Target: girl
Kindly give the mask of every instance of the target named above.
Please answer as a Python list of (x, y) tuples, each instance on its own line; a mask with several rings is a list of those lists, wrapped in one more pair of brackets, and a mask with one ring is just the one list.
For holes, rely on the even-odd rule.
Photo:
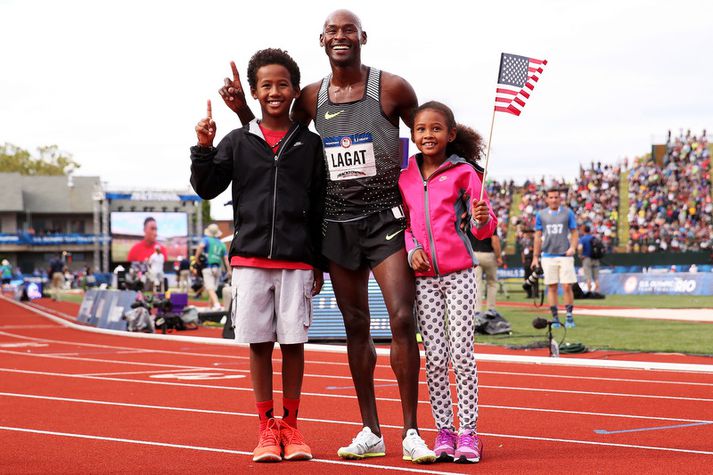
[[(461, 463), (479, 462), (482, 452), (482, 443), (476, 435), (477, 407), (477, 378), (474, 354), (474, 322), (473, 311), (475, 294), (474, 259), (468, 231), (480, 240), (491, 237), (498, 222), (486, 196), (478, 202), (482, 184), (474, 166), (482, 151), (482, 139), (474, 130), (456, 124), (452, 110), (439, 102), (429, 102), (416, 109), (411, 137), (421, 153), (410, 157), (407, 168), (400, 174), (399, 185), (408, 221), (405, 237), (410, 265), (416, 273), (417, 292), (416, 311), (426, 353), (426, 368), (432, 411), (438, 430), (434, 450), (440, 460), (454, 460)], [(459, 431), (455, 432), (448, 368), (449, 360), (453, 367), (457, 383)]]

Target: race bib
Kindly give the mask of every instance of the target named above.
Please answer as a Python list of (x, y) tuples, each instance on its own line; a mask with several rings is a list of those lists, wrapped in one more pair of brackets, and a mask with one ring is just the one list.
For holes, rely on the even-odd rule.
[(334, 181), (347, 180), (372, 176), (376, 176), (376, 166), (372, 135), (368, 133), (323, 138), (324, 149), (330, 175), (330, 180)]

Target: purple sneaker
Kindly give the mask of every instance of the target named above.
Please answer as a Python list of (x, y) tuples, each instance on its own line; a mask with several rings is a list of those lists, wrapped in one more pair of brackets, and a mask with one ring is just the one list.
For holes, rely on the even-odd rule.
[(437, 457), (437, 461), (447, 461), (449, 462), (454, 460), (455, 448), (458, 436), (455, 432), (445, 428), (439, 430), (434, 446), (434, 451)]
[(465, 430), (457, 436), (457, 446), (454, 457), (456, 463), (475, 463), (479, 462), (483, 451), (483, 444), (474, 431), (469, 430)]

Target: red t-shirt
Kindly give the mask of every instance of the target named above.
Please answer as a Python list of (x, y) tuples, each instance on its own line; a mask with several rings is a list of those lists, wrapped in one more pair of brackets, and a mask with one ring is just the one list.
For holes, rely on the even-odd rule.
[(276, 131), (265, 128), (260, 122), (259, 124), (260, 130), (261, 130), (266, 141), (275, 154), (279, 150), (279, 146), (282, 140), (285, 136), (288, 130), (282, 131)]
[[(290, 261), (263, 258), (259, 257), (251, 257), (233, 256), (230, 261), (231, 267), (248, 267), (268, 269), (310, 270), (314, 267), (305, 263)], [(285, 136), (288, 131), (276, 131), (265, 128), (260, 122), (259, 126), (268, 144), (272, 148), (274, 153), (278, 152), (281, 141)]]
[(144, 240), (141, 240), (132, 246), (127, 256), (127, 261), (132, 262), (142, 262), (149, 258), (155, 251), (155, 246), (159, 245), (165, 261), (167, 258), (167, 253), (166, 248), (162, 245), (155, 242), (153, 243), (149, 243)]
[(280, 260), (257, 257), (250, 257), (232, 256), (230, 263), (232, 267), (249, 267), (267, 269), (307, 270), (312, 270), (313, 266), (301, 262)]

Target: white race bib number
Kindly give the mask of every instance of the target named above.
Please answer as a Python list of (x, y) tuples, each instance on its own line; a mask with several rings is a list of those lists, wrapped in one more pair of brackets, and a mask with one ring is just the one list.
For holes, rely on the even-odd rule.
[(330, 175), (330, 180), (334, 181), (347, 180), (372, 176), (376, 176), (376, 166), (372, 134), (365, 133), (351, 135), (330, 137), (323, 139), (324, 149)]

